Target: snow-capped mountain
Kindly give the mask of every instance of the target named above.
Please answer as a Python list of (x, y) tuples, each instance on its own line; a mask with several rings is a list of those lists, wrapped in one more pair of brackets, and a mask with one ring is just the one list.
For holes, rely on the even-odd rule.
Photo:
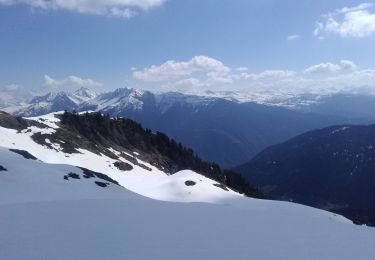
[(188, 95), (177, 92), (155, 93), (148, 91), (144, 91), (136, 89), (122, 88), (113, 91), (103, 93), (88, 101), (81, 103), (78, 108), (79, 111), (91, 110), (109, 113), (112, 115), (118, 115), (125, 114), (130, 111), (136, 112), (146, 110), (150, 108), (157, 113), (161, 115), (168, 111), (173, 106), (177, 104), (184, 106), (189, 106), (199, 108), (215, 101), (217, 98), (202, 96)]
[(16, 114), (20, 114), (28, 116), (40, 115), (58, 111), (67, 110), (65, 109), (73, 110), (77, 109), (82, 103), (94, 98), (99, 94), (87, 88), (81, 88), (73, 92), (66, 92), (62, 91), (58, 92), (50, 92), (44, 95), (39, 96), (35, 96), (28, 101), (27, 103), (20, 106), (15, 106), (5, 107), (4, 111), (10, 112)]
[(79, 105), (79, 110), (86, 110), (88, 109), (96, 111), (116, 111), (118, 113), (124, 110), (130, 109), (135, 110), (142, 110), (144, 103), (144, 96), (148, 94), (143, 91), (134, 89), (125, 88), (121, 88), (115, 90), (111, 92), (106, 92), (101, 94), (90, 100), (84, 102)]
[[(182, 259), (247, 259), (251, 257), (259, 259), (372, 259), (375, 255), (375, 229), (364, 226), (357, 226), (339, 215), (292, 203), (261, 200), (243, 196), (222, 184), (190, 170), (183, 170), (171, 175), (162, 169), (172, 167), (173, 159), (165, 164), (166, 157), (152, 149), (152, 153), (147, 154), (137, 145), (123, 139), (104, 137), (101, 128), (88, 134), (83, 125), (93, 128), (94, 119), (112, 120), (98, 114), (57, 116), (53, 114), (29, 119), (17, 118), (1, 113), (0, 121), (0, 259)], [(131, 133), (135, 129), (135, 124), (127, 124)], [(120, 131), (119, 125), (112, 124), (113, 130)], [(137, 135), (132, 136), (138, 142), (144, 138)], [(88, 142), (91, 133), (93, 140), (97, 142)]]
[(90, 100), (96, 97), (98, 94), (97, 92), (85, 87), (83, 87), (73, 92), (73, 95), (77, 98), (82, 101), (85, 101)]
[(192, 95), (187, 95), (176, 92), (161, 93), (157, 94), (151, 92), (128, 88), (120, 88), (113, 91), (98, 93), (86, 88), (81, 88), (74, 92), (51, 92), (41, 96), (35, 96), (22, 106), (13, 107), (5, 105), (1, 108), (5, 111), (24, 116), (36, 116), (67, 109), (72, 110), (84, 111), (89, 110), (117, 113), (121, 113), (125, 110), (142, 110), (144, 105), (149, 106), (151, 101), (158, 111), (165, 112), (172, 105), (178, 103), (197, 105), (217, 99), (212, 97)]
[[(32, 92), (21, 86), (8, 86), (0, 90), (0, 107), (2, 110), (25, 116), (33, 116), (45, 114), (45, 112), (54, 112), (54, 109), (66, 102), (66, 108), (74, 102), (74, 107), (83, 110), (88, 107), (92, 107), (98, 110), (108, 110), (117, 109), (117, 110), (133, 108), (138, 110), (142, 109), (144, 103), (151, 95), (156, 106), (162, 111), (168, 110), (168, 105), (182, 102), (186, 104), (195, 104), (206, 103), (213, 100), (222, 99), (238, 103), (253, 103), (305, 111), (316, 111), (322, 113), (329, 113), (329, 109), (324, 110), (324, 106), (328, 103), (335, 102), (339, 99), (346, 104), (350, 104), (352, 100), (367, 99), (366, 104), (375, 99), (374, 93), (364, 89), (363, 91), (359, 90), (355, 92), (347, 90), (333, 92), (315, 91), (305, 91), (294, 92), (259, 89), (236, 91), (214, 91), (208, 90), (202, 91), (168, 92), (153, 92), (130, 88), (121, 88), (110, 91), (98, 93), (87, 88), (83, 87), (73, 92), (52, 92), (42, 95), (33, 97)], [(359, 103), (355, 102), (351, 107), (355, 110), (362, 105)], [(351, 100), (342, 100), (346, 98)]]

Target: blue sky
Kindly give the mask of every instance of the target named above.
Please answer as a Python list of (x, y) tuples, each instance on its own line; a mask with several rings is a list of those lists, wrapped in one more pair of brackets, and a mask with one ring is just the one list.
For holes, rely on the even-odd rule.
[(317, 0), (294, 1), (290, 0), (203, 0), (150, 0), (96, 1), (94, 5), (88, 0), (66, 2), (59, 0), (0, 0), (0, 87), (10, 86), (67, 88), (85, 86), (102, 89), (111, 89), (124, 86), (155, 89), (249, 89), (257, 87), (285, 87), (292, 88), (298, 86), (329, 88), (344, 84), (352, 86), (375, 86), (375, 1)]

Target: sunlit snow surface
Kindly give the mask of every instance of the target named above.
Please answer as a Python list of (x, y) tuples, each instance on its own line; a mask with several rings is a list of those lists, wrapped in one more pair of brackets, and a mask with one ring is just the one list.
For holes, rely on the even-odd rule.
[[(0, 128), (0, 165), (8, 170), (0, 172), (0, 259), (375, 259), (375, 229), (363, 226), (356, 226), (344, 218), (331, 213), (291, 203), (251, 199), (213, 186), (214, 182), (190, 171), (183, 171), (170, 176), (154, 168), (151, 172), (135, 167), (133, 171), (124, 173), (110, 166), (113, 161), (109, 158), (86, 152), (68, 157), (61, 152), (34, 144), (27, 133), (18, 134), (12, 130)], [(84, 178), (82, 170), (71, 165), (78, 165), (107, 174), (128, 189), (111, 183), (106, 187), (101, 187), (96, 184), (97, 178)], [(29, 160), (3, 147), (9, 147), (27, 150), (40, 160)], [(64, 180), (64, 176), (72, 171), (81, 178)], [(197, 185), (185, 186), (185, 180), (195, 181)], [(178, 203), (170, 201), (201, 201), (198, 203)], [(51, 127), (55, 119), (49, 115)], [(144, 196), (128, 191), (132, 190)]]
[[(203, 176), (191, 171), (182, 171), (172, 175), (168, 175), (155, 167), (145, 162), (137, 160), (153, 170), (151, 171), (146, 170), (122, 158), (121, 160), (132, 165), (134, 169), (126, 172), (120, 170), (113, 165), (117, 160), (111, 158), (104, 155), (98, 155), (87, 150), (79, 149), (79, 153), (67, 154), (58, 149), (52, 149), (35, 143), (30, 136), (38, 132), (47, 134), (54, 131), (57, 126), (58, 119), (54, 117), (54, 114), (49, 114), (44, 116), (31, 118), (29, 119), (38, 120), (51, 128), (38, 128), (34, 126), (22, 131), (21, 133), (17, 133), (17, 130), (4, 128), (0, 127), (0, 146), (25, 150), (27, 150), (40, 160), (47, 163), (60, 164), (67, 164), (82, 167), (105, 174), (117, 181), (123, 186), (132, 191), (148, 197), (167, 201), (190, 202), (215, 202), (225, 198), (237, 197), (241, 195), (232, 191), (225, 191), (218, 187), (214, 186), (215, 182)], [(186, 186), (184, 182), (190, 180), (195, 181), (197, 185), (191, 186)], [(58, 148), (58, 144), (54, 144), (56, 148)]]

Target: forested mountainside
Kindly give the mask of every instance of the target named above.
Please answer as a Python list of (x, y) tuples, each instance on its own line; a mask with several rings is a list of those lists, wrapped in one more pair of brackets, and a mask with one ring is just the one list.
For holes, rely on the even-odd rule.
[(341, 125), (308, 132), (283, 143), (266, 149), (248, 163), (236, 168), (249, 181), (253, 183), (263, 191), (268, 198), (291, 201), (339, 212), (359, 223), (375, 225), (375, 194), (373, 190), (375, 186), (375, 125), (362, 126), (352, 125)]

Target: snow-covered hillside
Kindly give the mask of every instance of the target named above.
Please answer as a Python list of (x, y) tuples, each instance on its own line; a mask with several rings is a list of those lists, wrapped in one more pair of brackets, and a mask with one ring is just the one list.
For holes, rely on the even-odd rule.
[(364, 226), (357, 226), (339, 215), (292, 203), (262, 200), (245, 197), (212, 180), (194, 172), (186, 170), (169, 175), (145, 161), (140, 160), (137, 152), (128, 155), (137, 158), (138, 163), (119, 157), (124, 163), (132, 164), (133, 170), (124, 171), (114, 166), (117, 160), (104, 155), (81, 149), (79, 153), (64, 153), (59, 144), (46, 140), (46, 145), (37, 144), (30, 136), (36, 133), (51, 133), (58, 130), (58, 119), (51, 114), (33, 119), (37, 122), (22, 131), (0, 126), (0, 259), (375, 259), (375, 229)]
[(63, 200), (100, 199), (104, 199), (117, 198), (123, 194), (130, 196), (132, 193), (119, 185), (91, 174), (80, 168), (65, 164), (48, 164), (38, 160), (24, 158), (22, 154), (19, 154), (19, 150), (10, 150), (1, 146), (0, 151), (0, 163), (2, 170), (0, 173), (0, 205), (8, 204)]
[[(138, 164), (120, 157), (121, 161), (132, 166), (131, 170), (124, 171), (115, 166), (117, 159), (111, 158), (103, 154), (97, 154), (87, 150), (79, 149), (79, 153), (64, 153), (59, 143), (52, 143), (47, 138), (46, 142), (49, 146), (44, 146), (37, 143), (30, 137), (37, 133), (53, 133), (58, 127), (56, 123), (60, 121), (52, 114), (28, 119), (44, 124), (44, 127), (31, 126), (21, 131), (14, 129), (0, 127), (0, 146), (13, 149), (26, 150), (38, 159), (46, 163), (61, 164), (67, 164), (85, 168), (105, 174), (115, 180), (121, 185), (132, 191), (151, 198), (169, 201), (200, 202), (214, 202), (220, 199), (225, 198), (235, 197), (240, 195), (230, 190), (223, 190), (218, 183), (192, 171), (183, 171), (170, 175), (160, 170), (154, 166), (137, 158)], [(138, 153), (129, 154), (129, 156), (136, 158)], [(111, 152), (115, 154), (121, 153), (111, 148)], [(192, 185), (185, 184), (188, 181)]]
[[(76, 167), (60, 164), (47, 164), (38, 160), (26, 159), (21, 155), (4, 148), (0, 148), (0, 191), (0, 259), (244, 259), (373, 259), (375, 255), (375, 229), (354, 225), (342, 217), (323, 211), (291, 203), (258, 200), (239, 196), (230, 196), (213, 204), (209, 203), (183, 203), (165, 202), (149, 199), (131, 192), (124, 188), (96, 177), (86, 178), (84, 171)], [(63, 178), (74, 172), (76, 177)], [(94, 182), (105, 183), (106, 187), (100, 186)]]

